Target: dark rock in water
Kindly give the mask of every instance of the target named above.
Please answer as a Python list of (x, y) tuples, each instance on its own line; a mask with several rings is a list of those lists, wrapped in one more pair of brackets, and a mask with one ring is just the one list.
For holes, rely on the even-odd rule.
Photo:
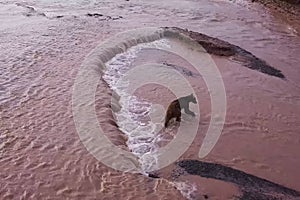
[(114, 20), (119, 19), (123, 19), (123, 17), (121, 16), (117, 16), (119, 17), (113, 17), (112, 19)]
[(118, 17), (110, 17), (110, 19), (115, 20), (122, 19), (124, 17), (120, 16), (116, 16)]
[(156, 178), (160, 178), (157, 174), (151, 173), (147, 175), (149, 176), (147, 177)]
[(113, 16), (108, 16), (98, 13), (87, 13), (86, 16), (90, 17), (99, 18), (99, 20), (116, 20), (124, 18), (121, 16), (111, 17)]
[(102, 17), (103, 15), (104, 14), (94, 13), (87, 13), (86, 16), (93, 17)]
[(186, 29), (183, 29), (175, 27), (165, 27), (165, 29), (170, 30), (174, 30), (184, 34), (188, 36), (197, 42), (209, 53), (214, 55), (231, 57), (233, 60), (241, 62), (241, 64), (248, 68), (273, 76), (284, 79), (285, 77), (280, 70), (276, 69), (268, 64), (264, 61), (258, 58), (251, 53), (240, 47), (229, 43), (220, 39), (211, 37), (201, 33), (190, 31)]
[(177, 163), (177, 165), (184, 169), (188, 174), (201, 176), (202, 177), (216, 179), (236, 184), (242, 191), (242, 195), (240, 199), (250, 200), (267, 199), (275, 199), (273, 200), (282, 199), (293, 199), (300, 198), (300, 192), (272, 182), (262, 178), (246, 173), (242, 171), (218, 164), (199, 161), (197, 160), (182, 160)]

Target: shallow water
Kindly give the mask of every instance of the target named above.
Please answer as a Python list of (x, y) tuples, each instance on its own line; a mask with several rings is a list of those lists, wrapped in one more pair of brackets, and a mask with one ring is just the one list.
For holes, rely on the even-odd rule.
[[(298, 157), (299, 147), (300, 80), (299, 75), (300, 50), (299, 25), (282, 17), (275, 12), (266, 10), (258, 4), (245, 1), (143, 1), (139, 0), (123, 1), (74, 1), (70, 3), (63, 1), (28, 1), (21, 3), (9, 0), (0, 2), (0, 62), (1, 66), (0, 95), (1, 124), (0, 129), (0, 170), (1, 181), (0, 193), (1, 199), (50, 199), (57, 198), (112, 199), (182, 199), (183, 182), (187, 183), (188, 192), (183, 193), (193, 199), (189, 192), (197, 188), (196, 194), (207, 194), (212, 198), (224, 195), (221, 190), (215, 191), (210, 188), (219, 187), (218, 183), (209, 183), (189, 177), (178, 180), (176, 189), (173, 182), (166, 177), (162, 180), (152, 179), (139, 175), (115, 171), (105, 166), (88, 153), (78, 137), (73, 120), (71, 104), (73, 86), (78, 69), (84, 58), (100, 42), (121, 31), (144, 26), (177, 26), (194, 30), (222, 39), (245, 48), (283, 72), (288, 77), (286, 81), (271, 77), (243, 67), (227, 59), (212, 56), (221, 72), (225, 84), (227, 99), (227, 116), (222, 136), (213, 150), (204, 160), (225, 164), (300, 191), (298, 170), (300, 166)], [(197, 158), (199, 147), (210, 118), (210, 99), (205, 83), (199, 78), (190, 78), (193, 85), (197, 88), (201, 117), (200, 129), (195, 141), (182, 158)], [(158, 86), (149, 85), (137, 91), (135, 95), (154, 104), (161, 104), (165, 106), (175, 97), (170, 93), (166, 93), (166, 99), (162, 100), (158, 96), (167, 90)], [(149, 60), (153, 62), (172, 61), (172, 56), (149, 50), (141, 53), (135, 63)], [(99, 100), (101, 104), (109, 103), (111, 97), (101, 96), (101, 92), (106, 93), (109, 88), (99, 87)], [(86, 13), (102, 13), (101, 17), (88, 17)], [(116, 143), (122, 140), (116, 136), (111, 136)], [(169, 168), (165, 168), (161, 175), (169, 174)], [(175, 64), (184, 64), (181, 60), (176, 60)], [(108, 132), (114, 134), (113, 129), (108, 127)], [(163, 139), (172, 140), (172, 135)], [(207, 187), (201, 186), (202, 182), (207, 183)], [(105, 115), (106, 109), (99, 113)]]

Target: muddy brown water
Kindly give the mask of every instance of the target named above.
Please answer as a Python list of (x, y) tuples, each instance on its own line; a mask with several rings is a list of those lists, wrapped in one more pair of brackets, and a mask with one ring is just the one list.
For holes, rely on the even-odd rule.
[[(220, 199), (231, 198), (241, 192), (235, 185), (217, 180), (189, 176), (181, 176), (179, 182), (186, 182), (197, 189), (174, 184), (170, 175), (175, 166), (171, 165), (160, 172), (161, 179), (154, 179), (141, 175), (118, 172), (107, 167), (90, 155), (78, 137), (73, 120), (72, 111), (72, 89), (79, 67), (86, 55), (102, 41), (121, 31), (148, 26), (175, 26), (186, 28), (219, 38), (244, 48), (283, 72), (287, 80), (282, 80), (246, 68), (226, 58), (212, 56), (219, 69), (225, 85), (227, 98), (227, 114), (222, 136), (213, 150), (204, 160), (229, 166), (299, 191), (299, 147), (300, 81), (299, 70), (300, 54), (299, 25), (293, 20), (282, 17), (258, 4), (240, 0), (232, 1), (142, 1), (138, 0), (124, 1), (76, 1), (69, 3), (62, 1), (29, 1), (21, 3), (9, 0), (0, 2), (0, 63), (1, 67), (0, 100), (1, 119), (0, 132), (0, 195), (1, 199), (144, 199), (185, 199), (189, 191), (195, 192), (189, 198), (200, 199), (206, 195), (212, 199)], [(210, 105), (208, 92), (201, 78), (187, 77), (196, 88), (202, 117), (199, 132), (193, 144), (181, 159), (196, 159), (210, 116)], [(162, 87), (150, 85), (139, 89), (136, 94), (152, 102), (159, 103), (166, 106), (173, 96)], [(173, 61), (172, 56), (148, 51), (136, 60), (137, 63), (147, 59), (156, 62)], [(125, 146), (124, 139), (108, 125), (107, 132), (114, 143)], [(97, 99), (101, 105), (108, 105), (111, 98), (100, 94), (108, 92), (108, 87), (99, 87)], [(160, 92), (165, 92), (166, 99), (160, 99)], [(105, 116), (109, 110), (104, 110), (98, 114)], [(99, 13), (103, 15), (86, 16), (89, 13)], [(175, 64), (183, 64), (178, 59)], [(164, 136), (168, 139), (174, 136)]]

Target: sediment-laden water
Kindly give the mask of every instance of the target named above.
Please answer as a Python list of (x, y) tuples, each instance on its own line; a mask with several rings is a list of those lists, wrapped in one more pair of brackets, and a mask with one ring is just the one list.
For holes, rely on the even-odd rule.
[[(151, 26), (156, 27), (175, 26), (203, 33), (223, 40), (247, 50), (284, 74), (285, 80), (244, 67), (242, 59), (237, 60), (232, 57), (211, 55), (221, 74), (225, 85), (227, 100), (227, 114), (222, 135), (211, 153), (201, 161), (220, 164), (267, 180), (298, 191), (300, 190), (298, 170), (300, 166), (298, 157), (299, 147), (299, 105), (300, 101), (299, 76), (299, 27), (297, 23), (297, 16), (286, 18), (272, 10), (268, 10), (259, 4), (246, 1), (141, 1), (133, 0), (121, 2), (117, 1), (34, 1), (18, 2), (9, 0), (0, 2), (0, 45), (1, 49), (0, 90), (0, 168), (0, 199), (52, 199), (57, 198), (86, 199), (225, 199), (250, 194), (251, 189), (242, 181), (229, 177), (225, 174), (225, 178), (211, 176), (208, 172), (195, 172), (193, 176), (183, 172), (181, 165), (193, 173), (188, 162), (173, 164), (152, 174), (161, 178), (152, 178), (147, 176), (148, 161), (143, 159), (144, 154), (151, 154), (157, 147), (167, 145), (175, 136), (172, 129), (165, 134), (153, 134), (163, 119), (156, 111), (162, 112), (175, 97), (169, 90), (158, 85), (149, 84), (137, 89), (132, 97), (126, 93), (126, 85), (117, 82), (127, 70), (145, 63), (158, 63), (169, 69), (177, 70), (195, 89), (198, 101), (200, 122), (197, 136), (188, 150), (181, 156), (180, 160), (199, 160), (198, 153), (211, 119), (210, 95), (204, 80), (186, 61), (175, 55), (154, 48), (149, 44), (140, 49), (136, 46), (108, 62), (103, 74), (96, 70), (99, 81), (96, 93), (95, 107), (99, 122), (108, 138), (116, 145), (135, 154), (145, 173), (135, 174), (116, 171), (106, 166), (93, 157), (84, 146), (76, 130), (72, 108), (72, 94), (76, 76), (84, 59), (100, 43), (118, 33), (131, 29)], [(293, 198), (294, 193), (268, 183), (263, 183), (266, 193), (275, 194), (276, 198), (284, 197)], [(112, 110), (111, 104), (112, 89), (120, 96), (120, 111)], [(183, 115), (183, 125), (193, 122), (194, 118)], [(235, 178), (248, 175), (234, 171)], [(190, 162), (195, 166), (212, 166), (195, 162)], [(224, 169), (217, 164), (211, 171)], [(168, 41), (158, 41), (159, 45), (167, 45)], [(250, 176), (249, 180), (263, 181)], [(191, 109), (195, 111), (197, 105), (191, 105)], [(278, 189), (277, 193), (272, 188)]]

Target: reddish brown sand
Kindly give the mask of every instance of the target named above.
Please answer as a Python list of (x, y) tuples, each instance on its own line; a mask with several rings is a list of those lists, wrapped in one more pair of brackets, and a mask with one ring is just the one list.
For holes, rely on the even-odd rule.
[[(227, 116), (222, 136), (213, 150), (204, 160), (225, 165), (271, 181), (295, 190), (300, 191), (299, 129), (300, 97), (299, 83), (300, 43), (297, 20), (279, 18), (258, 4), (250, 4), (245, 1), (146, 1), (80, 1), (69, 3), (64, 1), (48, 4), (44, 1), (29, 1), (25, 4), (10, 0), (0, 3), (0, 63), (1, 67), (0, 72), (0, 199), (179, 199), (185, 198), (169, 181), (173, 181), (172, 172), (179, 167), (172, 165), (158, 172), (162, 179), (156, 179), (134, 174), (118, 172), (107, 167), (90, 155), (81, 142), (76, 131), (72, 116), (71, 100), (72, 96), (72, 88), (79, 67), (84, 58), (100, 42), (121, 31), (144, 26), (179, 26), (217, 37), (246, 49), (283, 72), (287, 80), (269, 76), (246, 68), (225, 58), (212, 56), (223, 76), (227, 97)], [(224, 199), (239, 195), (241, 191), (235, 184), (183, 174), (177, 181), (186, 181), (196, 184), (195, 198)], [(210, 118), (210, 105), (208, 92), (201, 78), (188, 78), (196, 89), (201, 111), (201, 120), (199, 132), (193, 144), (181, 159), (198, 159), (197, 154)], [(123, 136), (103, 116), (108, 117), (110, 98), (100, 93), (109, 93), (107, 86), (99, 86), (96, 100), (102, 109), (98, 116), (107, 125), (106, 133), (115, 144), (125, 147)], [(166, 92), (163, 101), (159, 98), (163, 89), (159, 88), (151, 93), (149, 89), (154, 87), (150, 85), (140, 89), (137, 94), (152, 101), (166, 106), (173, 98), (172, 94)], [(163, 61), (154, 53), (139, 58)], [(104, 16), (85, 15), (89, 13), (100, 13)], [(171, 60), (171, 54), (162, 60)], [(175, 60), (177, 65), (181, 60)]]

